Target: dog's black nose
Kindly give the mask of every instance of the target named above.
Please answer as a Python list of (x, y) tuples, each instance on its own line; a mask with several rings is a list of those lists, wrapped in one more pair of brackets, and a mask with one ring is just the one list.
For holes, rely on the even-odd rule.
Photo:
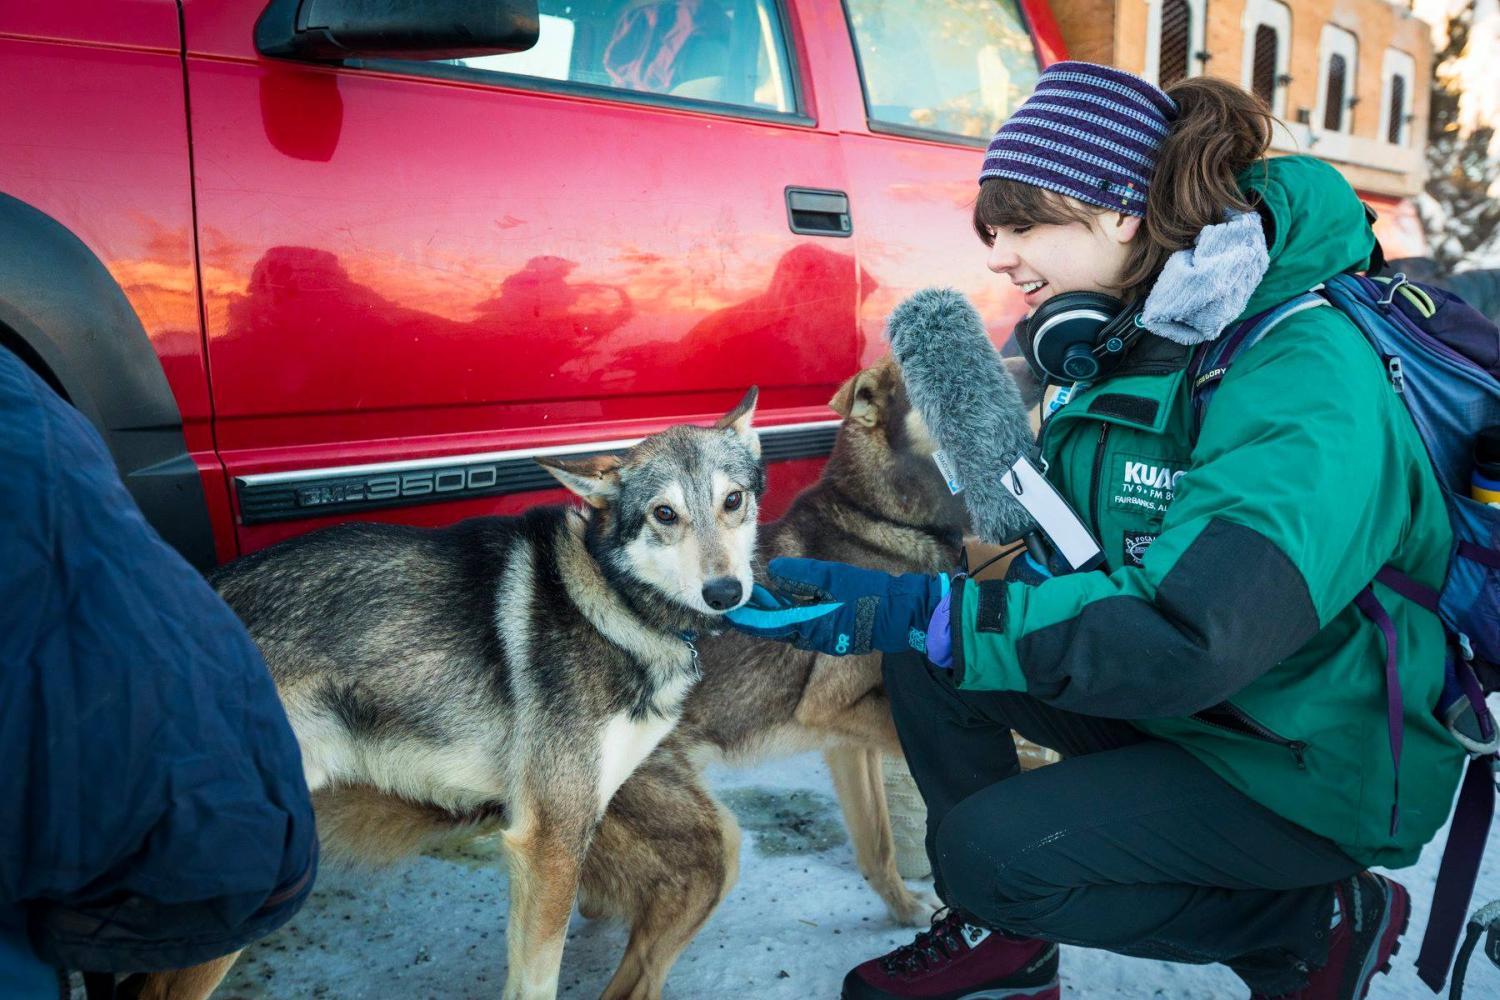
[(738, 604), (744, 590), (739, 580), (732, 577), (721, 577), (706, 582), (702, 589), (703, 600), (715, 611), (724, 611)]

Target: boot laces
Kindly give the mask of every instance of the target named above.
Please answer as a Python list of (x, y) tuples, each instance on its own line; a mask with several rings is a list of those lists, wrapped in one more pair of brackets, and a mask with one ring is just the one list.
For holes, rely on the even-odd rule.
[(944, 908), (933, 915), (929, 929), (919, 932), (911, 944), (901, 946), (881, 958), (880, 965), (888, 974), (911, 973), (924, 970), (954, 957), (965, 949), (960, 940), (960, 929), (964, 922), (958, 915), (948, 908)]

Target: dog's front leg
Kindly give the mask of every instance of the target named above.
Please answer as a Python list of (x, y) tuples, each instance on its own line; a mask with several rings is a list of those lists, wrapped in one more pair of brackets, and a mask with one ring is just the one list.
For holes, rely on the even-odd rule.
[(551, 1000), (556, 997), (566, 932), (577, 893), (580, 869), (588, 845), (592, 822), (563, 822), (531, 809), (525, 819), (504, 834), (509, 870), (509, 918), (506, 932), (508, 961), (504, 1000)]

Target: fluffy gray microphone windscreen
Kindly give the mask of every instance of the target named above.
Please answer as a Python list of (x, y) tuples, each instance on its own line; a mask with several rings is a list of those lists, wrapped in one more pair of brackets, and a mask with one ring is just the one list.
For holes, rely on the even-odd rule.
[(987, 335), (982, 320), (968, 300), (954, 289), (932, 288), (917, 291), (895, 309), (887, 320), (887, 336), (902, 373), (910, 400), (928, 426), (963, 487), (962, 495), (975, 533), (984, 541), (1000, 545), (1033, 528), (1033, 519), (1002, 484), (1002, 474), (1023, 454), (1032, 455), (1034, 439), (1020, 391)]

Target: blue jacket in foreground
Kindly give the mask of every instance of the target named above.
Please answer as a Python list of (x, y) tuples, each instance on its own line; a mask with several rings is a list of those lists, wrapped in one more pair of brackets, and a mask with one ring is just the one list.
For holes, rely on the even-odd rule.
[(98, 971), (136, 971), (188, 966), (234, 950), (284, 923), (301, 905), (311, 888), (316, 866), (315, 829), (298, 748), (264, 662), (240, 622), (198, 574), (150, 528), (123, 486), (104, 444), (90, 425), (10, 352), (0, 347), (0, 762), (0, 998), (57, 997), (54, 967)]

